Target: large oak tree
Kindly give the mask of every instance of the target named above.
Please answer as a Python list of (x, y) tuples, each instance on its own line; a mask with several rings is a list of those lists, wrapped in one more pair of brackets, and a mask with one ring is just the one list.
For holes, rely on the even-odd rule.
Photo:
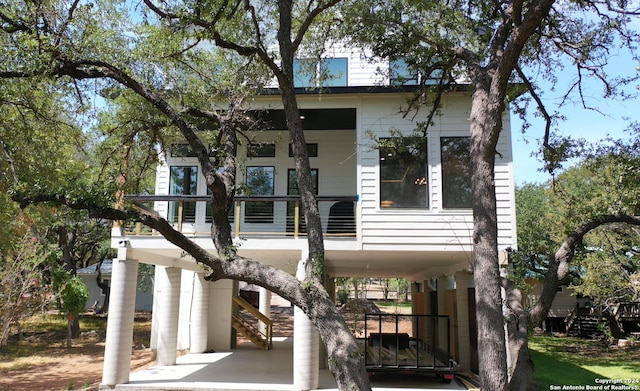
[[(77, 1), (17, 2), (0, 6), (0, 23), (3, 57), (10, 59), (2, 64), (0, 78), (5, 80), (47, 78), (77, 93), (67, 98), (82, 108), (92, 91), (98, 88), (105, 99), (132, 99), (148, 116), (111, 128), (125, 140), (112, 156), (124, 157), (141, 142), (146, 146), (163, 142), (170, 128), (189, 144), (196, 155), (211, 195), (213, 219), (211, 235), (218, 254), (211, 254), (177, 231), (165, 220), (122, 203), (116, 208), (110, 206), (110, 194), (123, 194), (131, 180), (128, 158), (120, 159), (117, 178), (110, 177), (109, 186), (89, 185), (71, 192), (67, 187), (40, 187), (35, 191), (20, 191), (13, 197), (24, 207), (32, 203), (57, 202), (73, 209), (88, 210), (91, 217), (140, 222), (154, 229), (209, 269), (208, 280), (235, 279), (263, 286), (281, 295), (303, 310), (318, 329), (327, 349), (329, 366), (341, 390), (370, 388), (355, 339), (324, 288), (324, 247), (319, 215), (313, 189), (305, 141), (293, 86), (293, 61), (309, 30), (320, 22), (324, 12), (339, 0), (298, 3), (290, 0), (254, 4), (250, 1), (176, 2), (145, 1), (139, 12), (144, 16), (138, 25), (125, 17), (127, 3), (105, 1), (86, 3)], [(217, 100), (247, 93), (237, 86), (265, 87), (259, 80), (241, 77), (260, 73), (260, 68), (276, 79), (282, 99), (293, 149), (299, 188), (307, 226), (309, 251), (303, 282), (279, 269), (240, 256), (233, 245), (227, 215), (234, 198), (238, 120), (234, 113), (240, 110), (233, 98), (223, 112), (212, 103)], [(197, 131), (203, 120), (218, 123), (213, 136), (220, 153), (212, 157)], [(223, 67), (231, 63), (245, 71), (237, 74), (233, 84), (222, 84), (217, 76), (233, 72)]]
[[(572, 91), (577, 91), (578, 101), (587, 106), (581, 83), (589, 77), (602, 83), (605, 97), (615, 96), (631, 80), (606, 74), (604, 67), (614, 51), (634, 49), (638, 41), (638, 32), (633, 30), (633, 21), (640, 13), (638, 4), (631, 2), (591, 1), (516, 0), (508, 1), (453, 1), (362, 0), (345, 10), (344, 37), (371, 50), (375, 55), (403, 60), (409, 70), (420, 75), (420, 91), (409, 102), (409, 109), (437, 111), (441, 95), (458, 84), (467, 84), (472, 93), (470, 123), (474, 228), (473, 233), (474, 258), (470, 267), (474, 273), (478, 330), (479, 367), (483, 390), (525, 389), (530, 380), (533, 367), (528, 356), (527, 339), (528, 320), (515, 306), (515, 291), (508, 289), (507, 304), (515, 308), (507, 321), (509, 335), (505, 335), (501, 272), (498, 243), (494, 170), (497, 143), (503, 127), (503, 118), (510, 103), (520, 115), (534, 111), (545, 118), (546, 126), (539, 135), (548, 167), (552, 173), (567, 156), (572, 141), (554, 138), (553, 125), (561, 117), (545, 106), (543, 93), (536, 84), (533, 74), (556, 81), (557, 71), (568, 62), (577, 76), (563, 100), (569, 103)], [(543, 297), (533, 319), (537, 319), (548, 311), (557, 281), (562, 279), (565, 268), (585, 230), (592, 229), (588, 225), (577, 227), (556, 255), (556, 273), (543, 293)], [(512, 361), (508, 367), (506, 337), (508, 341)], [(602, 219), (630, 219), (613, 215)], [(526, 105), (533, 101), (533, 108)]]

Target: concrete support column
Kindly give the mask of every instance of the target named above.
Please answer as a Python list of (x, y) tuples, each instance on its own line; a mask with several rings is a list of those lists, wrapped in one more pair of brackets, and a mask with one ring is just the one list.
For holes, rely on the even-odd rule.
[[(272, 295), (270, 291), (266, 288), (260, 287), (259, 292), (259, 311), (266, 316), (270, 318), (271, 316), (271, 299)], [(261, 333), (266, 334), (266, 326), (263, 322), (259, 322), (259, 330)]]
[(202, 353), (207, 350), (208, 338), (208, 320), (209, 298), (209, 283), (204, 278), (204, 273), (194, 273), (193, 278), (193, 298), (190, 323), (190, 334), (191, 338), (190, 345), (190, 353)]
[(175, 365), (177, 356), (177, 348), (178, 326), (181, 277), (181, 269), (171, 267), (157, 266), (159, 269), (157, 275), (158, 279), (155, 283), (159, 285), (157, 292), (159, 297), (154, 300), (159, 300), (158, 313), (157, 356), (156, 364), (159, 366)]
[[(453, 313), (451, 313), (447, 307), (447, 292), (453, 289), (452, 279), (447, 276), (441, 276), (437, 278), (437, 307), (438, 305), (437, 314), (440, 315), (448, 315), (452, 326), (455, 321), (455, 317)], [(436, 349), (441, 349), (448, 352), (455, 357), (454, 344), (454, 334), (449, 335), (451, 339), (448, 345), (446, 343), (450, 330), (448, 330), (444, 322), (438, 322), (435, 333), (436, 337), (434, 344)]]
[(107, 325), (102, 384), (112, 389), (118, 384), (128, 383), (130, 370), (134, 320), (138, 267), (138, 261), (126, 259), (126, 248), (119, 252), (119, 257), (123, 253), (123, 259), (114, 259), (111, 277), (111, 284), (109, 318)]
[(468, 292), (469, 288), (473, 286), (473, 275), (465, 271), (455, 273), (456, 284), (457, 334), (457, 338), (459, 342), (457, 346), (458, 350), (458, 363), (462, 369), (471, 370), (471, 345), (476, 343), (471, 340), (469, 321), (469, 296)]
[[(294, 345), (293, 349), (294, 375), (294, 389), (301, 391), (316, 389), (319, 383), (319, 335), (313, 324), (302, 310), (295, 306), (294, 311)], [(299, 280), (304, 279), (304, 275), (306, 260), (298, 262), (298, 269), (296, 275)]]

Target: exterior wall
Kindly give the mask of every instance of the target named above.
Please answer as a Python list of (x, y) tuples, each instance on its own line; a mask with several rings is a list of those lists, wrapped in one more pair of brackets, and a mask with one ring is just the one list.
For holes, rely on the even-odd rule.
[[(591, 300), (586, 299), (582, 300), (577, 298), (574, 290), (568, 287), (564, 286), (560, 288), (563, 290), (557, 292), (548, 314), (548, 317), (558, 317), (563, 318), (567, 317), (570, 313), (578, 304), (582, 307)], [(529, 305), (536, 303), (539, 299), (542, 287), (540, 282), (536, 280), (529, 280), (528, 283), (532, 287), (531, 291), (527, 296), (527, 300)]]
[[(368, 133), (373, 132), (379, 137), (391, 137), (393, 130), (408, 135), (415, 131), (417, 122), (425, 119), (423, 113), (412, 121), (410, 116), (404, 119), (398, 111), (403, 102), (401, 97), (386, 94), (363, 97), (359, 117), (359, 137), (358, 144), (359, 182), (363, 249), (379, 249), (391, 246), (402, 246), (408, 249), (446, 251), (472, 251), (471, 237), (473, 226), (471, 209), (447, 210), (442, 208), (440, 150), (440, 137), (469, 137), (469, 126), (470, 98), (463, 94), (450, 95), (445, 98), (441, 114), (434, 119), (435, 123), (427, 133), (429, 206), (423, 209), (381, 209), (379, 195), (379, 155)], [(516, 242), (513, 188), (512, 158), (509, 127), (502, 132), (498, 148), (502, 157), (498, 156), (496, 164), (496, 190), (498, 200), (499, 246), (513, 246)]]
[[(356, 213), (359, 224), (357, 234), (362, 250), (387, 250), (391, 249), (420, 251), (471, 252), (473, 222), (471, 209), (444, 209), (442, 205), (442, 178), (440, 148), (440, 137), (469, 137), (470, 97), (465, 93), (451, 93), (444, 98), (442, 110), (427, 133), (429, 202), (427, 208), (413, 209), (380, 208), (379, 190), (379, 156), (371, 134), (377, 137), (389, 137), (396, 131), (409, 135), (416, 130), (416, 123), (425, 120), (423, 111), (414, 119), (411, 115), (404, 117), (400, 112), (405, 98), (398, 94), (377, 93), (373, 94), (343, 94), (323, 96), (300, 96), (301, 108), (356, 108), (357, 130), (306, 131), (307, 143), (318, 143), (319, 156), (311, 159), (311, 168), (319, 168), (319, 195), (359, 195)], [(504, 118), (505, 129), (500, 136), (496, 161), (496, 188), (500, 250), (516, 246), (514, 184), (509, 120)], [(266, 131), (255, 135), (257, 140), (276, 140), (276, 158), (246, 158), (246, 149), (242, 145), (238, 154), (241, 159), (241, 167), (238, 171), (239, 184), (244, 182), (245, 166), (274, 166), (276, 174), (275, 183), (275, 195), (285, 195), (287, 190), (287, 169), (294, 167), (292, 158), (288, 157), (288, 132), (283, 131)], [(169, 194), (169, 165), (196, 165), (196, 158), (170, 158), (157, 172), (157, 194)], [(194, 231), (208, 232), (208, 225), (204, 225), (204, 203), (198, 203), (199, 220)], [(275, 224), (284, 225), (285, 203), (275, 206)], [(203, 178), (199, 172), (198, 194), (206, 194)], [(262, 107), (277, 107), (278, 102), (265, 97)], [(166, 202), (156, 204), (156, 210), (166, 215)], [(326, 215), (331, 204), (320, 205), (322, 212)]]
[[(103, 306), (105, 297), (102, 293), (102, 291), (98, 286), (95, 279), (96, 275), (79, 275), (79, 277), (89, 290), (89, 296), (85, 309), (88, 310), (92, 308), (97, 301), (98, 306)], [(136, 295), (135, 310), (138, 311), (151, 312), (153, 304), (153, 295), (152, 291), (147, 292), (137, 289)], [(138, 287), (140, 283), (138, 279)]]

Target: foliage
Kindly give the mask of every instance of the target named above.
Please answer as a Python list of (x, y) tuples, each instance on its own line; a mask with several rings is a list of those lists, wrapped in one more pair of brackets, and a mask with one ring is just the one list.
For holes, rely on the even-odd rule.
[[(638, 199), (640, 188), (637, 173), (640, 168), (640, 152), (636, 127), (631, 127), (629, 139), (604, 140), (593, 146), (586, 146), (583, 159), (557, 176), (554, 182), (540, 185), (527, 184), (517, 190), (516, 197), (518, 220), (519, 251), (512, 256), (516, 276), (525, 277), (534, 275), (544, 279), (555, 256), (555, 252), (567, 236), (578, 226), (586, 221), (597, 219), (603, 215), (621, 213), (636, 216), (639, 212)], [(611, 306), (621, 301), (635, 300), (639, 298), (640, 255), (638, 245), (640, 234), (637, 227), (622, 223), (612, 223), (596, 227), (586, 234), (577, 250), (576, 258), (572, 265), (573, 277), (564, 283), (572, 283), (576, 292), (593, 298), (597, 305)]]
[(402, 299), (403, 301), (407, 301), (408, 295), (410, 292), (410, 281), (406, 279), (400, 278), (391, 278), (390, 281), (392, 289), (396, 291), (398, 300)]
[[(507, 101), (521, 117), (531, 114), (530, 101), (536, 105), (535, 109), (546, 121), (544, 134), (539, 135), (549, 173), (555, 173), (568, 158), (575, 156), (580, 143), (554, 134), (554, 127), (562, 117), (547, 108), (535, 77), (555, 79), (565, 63), (573, 65), (577, 80), (564, 94), (560, 106), (575, 99), (586, 108), (588, 99), (582, 87), (583, 80), (594, 79), (603, 85), (605, 98), (618, 94), (624, 96), (624, 86), (634, 79), (605, 74), (604, 66), (611, 58), (610, 50), (619, 47), (633, 52), (639, 37), (631, 17), (639, 15), (635, 4), (592, 1), (588, 2), (520, 1), (498, 2), (454, 1), (434, 2), (391, 0), (362, 0), (344, 11), (348, 23), (343, 24), (345, 38), (370, 51), (374, 56), (405, 61), (409, 72), (417, 76), (419, 88), (408, 100), (405, 111), (426, 110), (430, 119), (438, 112), (442, 96), (460, 84), (467, 84), (471, 90), (470, 133), (472, 206), (474, 217), (474, 251), (473, 268), (476, 293), (478, 332), (479, 368), (483, 389), (526, 389), (533, 371), (526, 348), (528, 315), (522, 306), (521, 296), (515, 292), (513, 282), (502, 280), (498, 254), (496, 179), (494, 169)], [(543, 291), (544, 305), (537, 306), (538, 315), (550, 306), (559, 280), (568, 278), (565, 273), (584, 234), (570, 235), (574, 226), (587, 231), (590, 226), (573, 225), (566, 233), (569, 240), (558, 258), (548, 259), (549, 289)], [(508, 287), (511, 314), (505, 337), (502, 304), (498, 299), (501, 287)], [(507, 352), (503, 340), (508, 340), (513, 366), (509, 375)], [(567, 208), (559, 212), (569, 221), (572, 216), (563, 213)], [(382, 75), (383, 81), (391, 75)]]
[(10, 328), (24, 319), (45, 308), (52, 294), (51, 286), (46, 282), (46, 275), (53, 249), (45, 244), (40, 244), (37, 237), (25, 235), (14, 249), (0, 250), (0, 351), (6, 351)]
[(84, 309), (88, 299), (89, 293), (88, 289), (81, 279), (76, 276), (71, 276), (68, 272), (61, 268), (54, 271), (54, 285), (59, 309), (64, 316), (67, 317), (77, 318)]

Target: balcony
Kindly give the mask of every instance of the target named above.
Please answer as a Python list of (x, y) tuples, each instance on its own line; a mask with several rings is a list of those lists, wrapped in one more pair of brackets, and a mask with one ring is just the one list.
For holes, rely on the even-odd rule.
[[(306, 235), (306, 226), (299, 196), (235, 196), (234, 207), (228, 217), (235, 237), (270, 236), (299, 238)], [(197, 236), (209, 236), (211, 227), (210, 196), (204, 195), (127, 195), (126, 199), (142, 209), (158, 214), (172, 223), (175, 229), (182, 233)], [(356, 230), (355, 206), (358, 196), (316, 196), (321, 217), (324, 235), (328, 237), (356, 237)], [(124, 225), (125, 235), (158, 235), (158, 233), (139, 223), (134, 223)]]

